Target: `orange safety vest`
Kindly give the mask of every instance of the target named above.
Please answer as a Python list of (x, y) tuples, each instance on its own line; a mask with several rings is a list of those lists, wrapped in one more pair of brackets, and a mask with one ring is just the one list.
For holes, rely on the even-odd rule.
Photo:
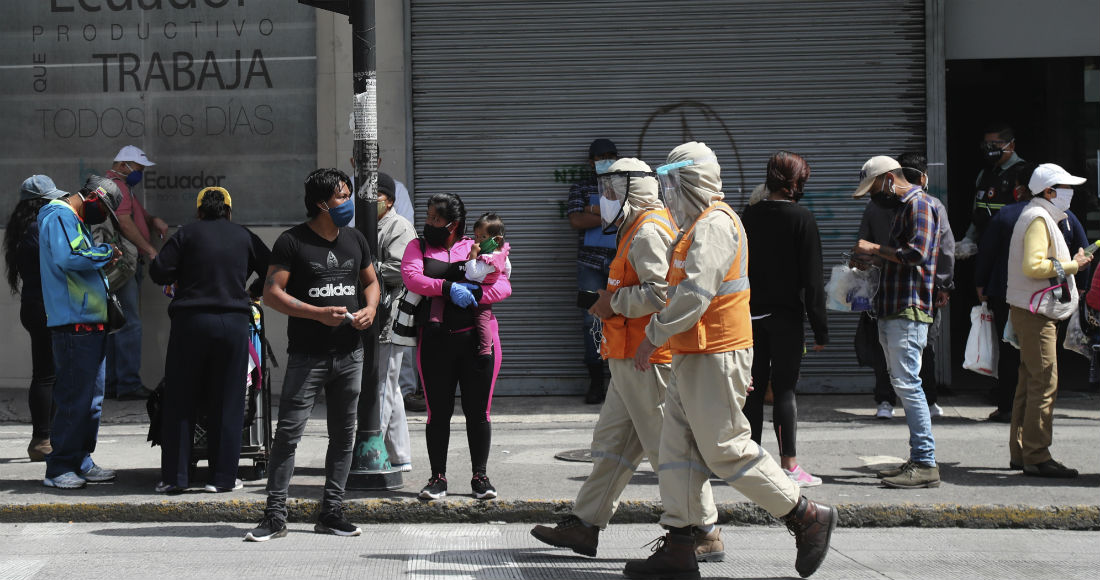
[(685, 260), (694, 240), (693, 233), (696, 224), (712, 211), (720, 211), (731, 217), (736, 230), (735, 239), (737, 243), (733, 262), (717, 292), (695, 327), (670, 337), (669, 344), (673, 354), (719, 353), (753, 347), (750, 307), (750, 288), (747, 274), (748, 252), (743, 226), (733, 210), (723, 202), (718, 202), (707, 208), (696, 220), (673, 249), (668, 277), (670, 302), (679, 284), (686, 279)]
[[(613, 293), (624, 287), (638, 286), (640, 281), (636, 271), (630, 263), (628, 257), (636, 232), (644, 223), (653, 223), (665, 231), (673, 239), (677, 233), (667, 209), (645, 211), (641, 214), (621, 238), (615, 257), (610, 265), (607, 291)], [(602, 321), (602, 332), (601, 355), (606, 359), (629, 359), (633, 357), (639, 345), (646, 338), (645, 328), (653, 314), (630, 319), (618, 314)], [(650, 362), (666, 364), (671, 362), (671, 353), (666, 345), (661, 345), (650, 357)]]

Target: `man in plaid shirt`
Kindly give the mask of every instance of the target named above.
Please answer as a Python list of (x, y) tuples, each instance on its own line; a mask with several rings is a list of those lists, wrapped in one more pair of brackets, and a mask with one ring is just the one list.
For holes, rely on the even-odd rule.
[(886, 200), (900, 208), (892, 225), (889, 246), (860, 239), (853, 251), (854, 255), (870, 258), (882, 264), (879, 290), (874, 304), (879, 320), (879, 339), (886, 357), (892, 387), (903, 406), (910, 433), (910, 458), (897, 468), (880, 471), (879, 476), (887, 487), (906, 489), (938, 487), (941, 481), (935, 458), (935, 443), (931, 428), (931, 417), (920, 379), (921, 357), (933, 317), (936, 266), (939, 250), (937, 238), (938, 215), (931, 200), (921, 187), (908, 182), (899, 163), (890, 157), (876, 156), (865, 163), (861, 172), (861, 181), (854, 195), (860, 197), (867, 193), (884, 195)]

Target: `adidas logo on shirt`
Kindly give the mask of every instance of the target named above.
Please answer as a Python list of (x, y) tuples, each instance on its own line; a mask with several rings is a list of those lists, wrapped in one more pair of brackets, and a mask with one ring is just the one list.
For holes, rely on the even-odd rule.
[(355, 295), (355, 287), (351, 285), (334, 285), (330, 283), (325, 286), (318, 288), (310, 288), (308, 292), (309, 297), (313, 298), (337, 296), (351, 296)]

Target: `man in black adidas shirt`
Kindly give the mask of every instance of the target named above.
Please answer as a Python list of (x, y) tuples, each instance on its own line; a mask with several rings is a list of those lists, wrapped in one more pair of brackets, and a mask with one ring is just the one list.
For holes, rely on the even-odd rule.
[(354, 215), (348, 176), (336, 169), (318, 169), (306, 179), (304, 200), (309, 220), (284, 232), (274, 244), (264, 291), (264, 303), (289, 316), (287, 369), (279, 405), (279, 420), (270, 457), (267, 506), (261, 523), (246, 535), (245, 540), (260, 541), (286, 536), (286, 501), (293, 468), (295, 451), (320, 390), (324, 389), (328, 412), (329, 443), (326, 457), (324, 494), (316, 532), (356, 537), (362, 532), (343, 517), (343, 494), (351, 464), (364, 355), (359, 333), (373, 323), (381, 292), (365, 237), (348, 225)]

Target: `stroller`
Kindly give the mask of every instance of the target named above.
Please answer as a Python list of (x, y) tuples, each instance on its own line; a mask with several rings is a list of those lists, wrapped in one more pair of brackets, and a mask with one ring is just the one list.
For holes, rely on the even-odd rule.
[[(250, 358), (248, 375), (242, 382), (242, 394), (246, 399), (240, 459), (253, 459), (252, 480), (266, 479), (268, 461), (273, 436), (270, 383), (268, 361), (278, 367), (264, 333), (264, 314), (259, 302), (254, 300), (250, 307), (249, 334), (250, 343), (249, 350)], [(196, 418), (191, 458), (191, 468), (193, 472), (199, 461), (208, 459), (207, 437), (208, 419), (206, 412), (200, 409)], [(154, 446), (160, 444), (160, 423), (161, 399), (165, 383), (164, 378), (146, 404), (150, 420), (148, 439)]]

